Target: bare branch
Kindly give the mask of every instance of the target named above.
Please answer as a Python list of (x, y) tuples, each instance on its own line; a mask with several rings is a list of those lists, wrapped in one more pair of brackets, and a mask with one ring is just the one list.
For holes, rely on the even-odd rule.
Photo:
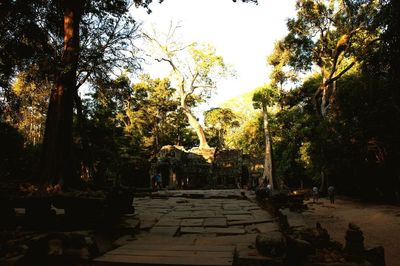
[(190, 86), (190, 93), (192, 94), (196, 88), (196, 86), (194, 86), (194, 84), (196, 80), (199, 75), (199, 73), (197, 72), (193, 75), (192, 80)]

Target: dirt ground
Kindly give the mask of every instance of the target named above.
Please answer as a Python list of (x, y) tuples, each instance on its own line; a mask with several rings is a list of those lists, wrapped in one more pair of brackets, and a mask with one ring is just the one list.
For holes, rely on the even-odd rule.
[(364, 233), (364, 243), (366, 248), (370, 248), (378, 246), (383, 246), (385, 251), (386, 266), (400, 266), (400, 205), (382, 205), (366, 203), (343, 197), (337, 197), (334, 204), (330, 204), (329, 200), (325, 198), (321, 198), (316, 204), (310, 200), (305, 202), (308, 206), (308, 210), (303, 213), (307, 224), (313, 226), (317, 220), (327, 229), (332, 239), (338, 241), (344, 245), (345, 243), (345, 233), (349, 223), (351, 222), (359, 226)]

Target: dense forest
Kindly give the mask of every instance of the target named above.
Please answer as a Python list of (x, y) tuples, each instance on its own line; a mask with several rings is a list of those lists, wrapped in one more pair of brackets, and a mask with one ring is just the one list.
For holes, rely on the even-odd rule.
[[(279, 188), (292, 188), (320, 186), (322, 190), (333, 183), (339, 193), (368, 199), (400, 201), (400, 60), (400, 2), (393, 0), (296, 0), (296, 17), (287, 19), (288, 34), (276, 42), (273, 53), (264, 60), (271, 67), (270, 82), (241, 97), (230, 99), (222, 106), (205, 112), (202, 126), (192, 109), (206, 101), (217, 88), (217, 81), (233, 72), (212, 46), (197, 43), (183, 44), (175, 42), (172, 35), (163, 40), (143, 31), (128, 9), (145, 7), (151, 13), (151, 6), (164, 4), (142, 0), (88, 1), (69, 0), (10, 1), (0, 2), (0, 182), (21, 184), (26, 182), (70, 188), (81, 188), (90, 184), (105, 185), (107, 180), (119, 178), (121, 171), (134, 171), (135, 166), (142, 167), (152, 161), (164, 145), (177, 145), (189, 148), (198, 146), (222, 149), (238, 149), (265, 163), (263, 178)], [(170, 67), (172, 76), (155, 78), (141, 71), (144, 60), (142, 50), (147, 48), (136, 46), (136, 39), (152, 48), (153, 59)], [(133, 80), (131, 74), (136, 74), (140, 78)]]

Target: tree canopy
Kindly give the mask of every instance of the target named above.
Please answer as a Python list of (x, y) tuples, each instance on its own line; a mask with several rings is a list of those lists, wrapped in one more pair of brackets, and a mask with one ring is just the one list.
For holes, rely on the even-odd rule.
[(178, 84), (177, 89), (180, 101), (180, 107), (187, 118), (189, 123), (198, 136), (200, 148), (209, 148), (203, 128), (193, 113), (191, 108), (204, 101), (211, 96), (211, 94), (216, 88), (217, 81), (227, 75), (229, 70), (222, 57), (217, 54), (215, 48), (208, 44), (191, 43), (187, 44), (183, 44), (176, 40), (175, 34), (179, 27), (171, 22), (168, 33), (163, 37), (154, 32), (153, 36), (146, 34), (145, 35), (148, 40), (153, 47), (152, 57), (157, 61), (167, 63), (170, 67), (174, 78)]
[[(287, 35), (275, 42), (273, 52), (265, 59), (271, 68), (270, 83), (206, 112), (204, 118), (204, 129), (193, 109), (204, 102), (218, 89), (218, 81), (234, 73), (211, 43), (179, 42), (173, 36), (180, 27), (172, 24), (165, 36), (156, 32), (141, 35), (139, 23), (130, 15), (129, 8), (142, 7), (150, 9), (153, 1), (55, 1), (27, 1), (3, 1), (0, 6), (0, 140), (2, 144), (0, 178), (33, 177), (45, 184), (61, 185), (67, 188), (79, 188), (83, 181), (105, 185), (110, 178), (117, 180), (139, 165), (144, 168), (156, 160), (157, 154), (164, 145), (215, 147), (219, 149), (237, 149), (250, 157), (254, 166), (264, 169), (263, 179), (268, 179), (271, 185), (292, 188), (304, 186), (334, 184), (340, 192), (358, 196), (371, 196), (394, 200), (399, 198), (398, 164), (400, 156), (399, 73), (399, 1), (335, 0), (296, 0), (295, 16), (287, 20)], [(139, 58), (136, 40), (142, 38), (153, 47), (148, 53), (159, 63), (170, 67), (172, 73), (167, 77), (152, 77), (147, 74), (138, 75), (145, 58)], [(79, 91), (91, 92), (84, 96)]]

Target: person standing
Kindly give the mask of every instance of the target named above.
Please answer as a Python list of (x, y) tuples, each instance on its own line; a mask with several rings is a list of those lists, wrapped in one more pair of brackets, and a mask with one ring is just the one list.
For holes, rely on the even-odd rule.
[(316, 203), (314, 202), (318, 202), (319, 195), (319, 191), (317, 187), (315, 185), (312, 189), (313, 202)]
[(335, 204), (334, 203), (335, 190), (334, 186), (330, 185), (328, 188), (328, 193), (330, 201), (331, 204)]
[(157, 172), (157, 174), (153, 176), (152, 181), (153, 191), (158, 191), (156, 190), (161, 189), (161, 173), (159, 172)]

